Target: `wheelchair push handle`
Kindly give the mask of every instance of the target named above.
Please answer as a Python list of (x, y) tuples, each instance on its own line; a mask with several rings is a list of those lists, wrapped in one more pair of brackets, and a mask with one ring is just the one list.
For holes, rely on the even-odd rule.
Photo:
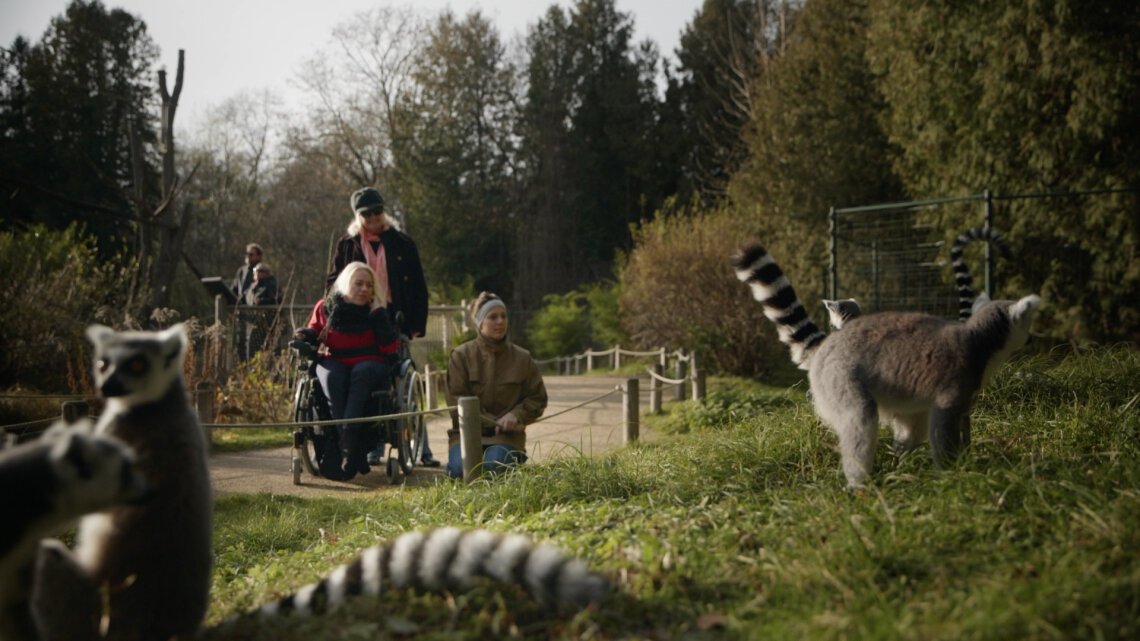
[(299, 328), (295, 333), (295, 338), (288, 345), (297, 352), (300, 357), (315, 360), (318, 356), (317, 342), (318, 338), (316, 332), (310, 328)]

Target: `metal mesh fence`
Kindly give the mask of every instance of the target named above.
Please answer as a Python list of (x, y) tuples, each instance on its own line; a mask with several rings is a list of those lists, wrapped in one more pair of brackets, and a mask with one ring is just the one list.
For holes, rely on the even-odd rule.
[[(949, 264), (948, 238), (962, 230), (947, 229), (947, 220), (974, 220), (977, 226), (986, 223), (985, 209), (977, 197), (915, 203), (904, 203), (832, 210), (832, 261), (829, 296), (833, 298), (856, 298), (865, 313), (887, 310), (920, 311), (947, 318), (957, 317), (958, 298)], [(969, 262), (980, 292), (987, 259), (983, 256)]]

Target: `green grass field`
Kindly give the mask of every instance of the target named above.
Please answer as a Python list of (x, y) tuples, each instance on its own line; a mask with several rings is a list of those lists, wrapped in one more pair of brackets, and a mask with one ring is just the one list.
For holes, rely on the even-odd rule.
[(888, 432), (881, 435), (873, 486), (859, 494), (845, 491), (833, 437), (821, 427), (800, 387), (775, 389), (740, 380), (711, 380), (705, 405), (674, 404), (667, 415), (642, 419), (670, 435), (658, 441), (598, 458), (528, 466), (497, 480), (394, 491), (379, 498), (311, 500), (264, 496), (223, 496), (217, 501), (215, 576), (210, 624), (287, 593), (353, 557), (359, 550), (409, 530), (451, 524), (524, 534), (557, 543), (612, 579), (615, 588), (608, 600), (584, 612), (564, 612), (511, 589), (486, 584), (467, 594), (423, 595), (400, 591), (377, 598), (361, 598), (330, 616), (241, 625), (212, 633), (213, 639), (479, 639), (491, 637), (626, 639), (722, 638), (791, 639), (1140, 639), (1140, 352), (1118, 347), (1081, 354), (1026, 357), (1008, 366), (978, 401), (973, 414), (973, 448), (951, 470), (934, 469), (927, 448), (898, 458), (890, 452)]

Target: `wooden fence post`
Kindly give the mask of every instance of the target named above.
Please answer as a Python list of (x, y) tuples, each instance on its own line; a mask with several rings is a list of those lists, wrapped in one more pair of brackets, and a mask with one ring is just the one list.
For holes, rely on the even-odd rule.
[(623, 398), (623, 444), (628, 445), (637, 441), (639, 437), (639, 379), (630, 377), (627, 381)]
[(430, 410), (435, 409), (436, 395), (436, 386), (433, 380), (434, 368), (429, 362), (424, 367), (424, 374), (423, 378), (425, 385), (425, 407), (420, 409)]
[(653, 376), (650, 381), (650, 395), (649, 410), (650, 414), (659, 414), (662, 410), (662, 384), (658, 377), (662, 376), (663, 369), (661, 363), (654, 363), (652, 366)]
[(616, 370), (620, 368), (621, 364), (621, 350), (620, 345), (615, 345), (613, 349), (613, 369)]
[(61, 404), (61, 417), (64, 422), (69, 425), (73, 424), (80, 419), (88, 417), (89, 409), (86, 401), (78, 400), (80, 401), (67, 401)]
[(685, 385), (684, 381), (686, 377), (686, 370), (685, 361), (678, 357), (674, 365), (675, 369), (673, 378), (682, 381), (675, 386), (674, 391), (674, 401), (683, 401), (685, 398)]
[(460, 440), (463, 471), (463, 478), (466, 483), (470, 483), (479, 478), (483, 469), (482, 432), (480, 413), (480, 405), (478, 397), (467, 396), (459, 398), (458, 405), (458, 415), (460, 426)]
[[(212, 382), (208, 380), (201, 380), (196, 383), (194, 399), (196, 411), (200, 424), (214, 423), (214, 386)], [(207, 445), (213, 441), (207, 433)]]
[(587, 366), (587, 373), (592, 372), (594, 368), (594, 353), (592, 348), (588, 348), (586, 352)]
[(697, 352), (693, 352), (690, 356), (691, 362), (692, 394), (692, 400), (695, 402), (700, 402), (704, 400), (705, 396), (705, 373), (699, 363)]

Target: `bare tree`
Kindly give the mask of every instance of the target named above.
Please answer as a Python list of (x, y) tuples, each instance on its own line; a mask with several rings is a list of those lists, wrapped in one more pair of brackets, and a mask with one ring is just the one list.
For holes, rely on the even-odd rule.
[(176, 154), (173, 125), (183, 82), (184, 62), (184, 50), (179, 50), (177, 71), (173, 92), (168, 90), (165, 69), (158, 71), (160, 95), (162, 100), (159, 147), (162, 157), (162, 190), (160, 203), (152, 208), (145, 195), (145, 179), (142, 143), (135, 127), (130, 127), (130, 142), (134, 179), (133, 201), (139, 218), (139, 282), (151, 292), (149, 300), (143, 307), (141, 316), (147, 318), (153, 310), (168, 306), (177, 266), (182, 258), (182, 247), (190, 221), (191, 208), (188, 204), (177, 212), (177, 194), (184, 182), (179, 181), (175, 167)]
[(306, 62), (300, 77), (301, 84), (316, 100), (310, 123), (293, 131), (291, 136), (293, 148), (318, 149), (335, 155), (328, 159), (343, 170), (346, 183), (358, 185), (379, 185), (385, 180), (385, 169), (391, 166), (391, 143), (400, 134), (398, 119), (394, 117), (396, 107), (405, 93), (415, 89), (411, 77), (415, 55), (423, 46), (427, 31), (425, 19), (411, 7), (379, 7), (355, 16), (334, 29), (331, 49), (321, 52)]

